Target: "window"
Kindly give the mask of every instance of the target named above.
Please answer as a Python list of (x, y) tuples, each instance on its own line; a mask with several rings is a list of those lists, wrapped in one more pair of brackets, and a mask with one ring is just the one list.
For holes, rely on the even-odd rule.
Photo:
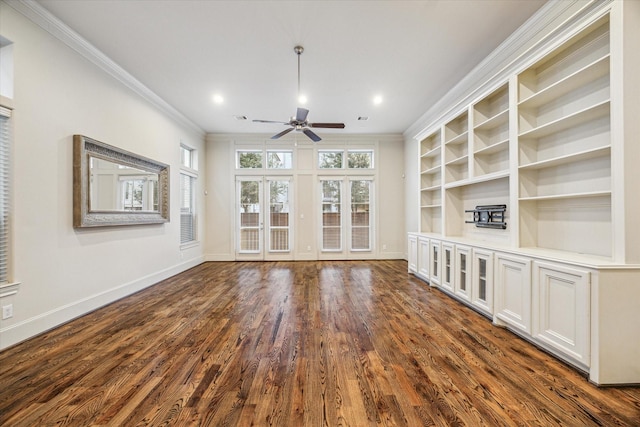
[(180, 147), (181, 155), (181, 165), (184, 167), (188, 168), (193, 169), (193, 155), (192, 150), (187, 147), (183, 146)]
[(9, 162), (10, 148), (10, 122), (11, 110), (0, 107), (0, 283), (6, 283), (8, 280), (8, 261), (9, 213), (9, 176), (10, 160)]
[[(373, 150), (347, 150), (346, 157), (346, 167), (349, 169), (373, 169)], [(341, 169), (345, 167), (344, 160), (344, 151), (340, 150), (318, 150), (318, 168), (323, 169)]]
[(263, 161), (262, 150), (244, 150), (242, 151), (237, 151), (237, 168), (242, 169), (249, 168), (258, 169), (263, 167)]
[(366, 251), (371, 250), (371, 212), (370, 197), (372, 180), (352, 180), (350, 183), (351, 207), (351, 249), (357, 251)]
[(369, 169), (373, 168), (373, 151), (369, 150), (348, 150), (348, 168), (352, 169), (359, 168), (365, 169)]
[(267, 150), (267, 169), (292, 169), (292, 151), (275, 151)]
[(197, 172), (194, 167), (196, 164), (195, 150), (185, 146), (181, 146), (180, 194), (180, 243), (183, 244), (197, 241), (195, 194), (196, 194)]
[(318, 152), (318, 167), (322, 169), (334, 169), (343, 167), (343, 151), (334, 151), (322, 150)]
[(322, 202), (322, 250), (327, 251), (340, 251), (342, 248), (342, 222), (341, 213), (342, 209), (341, 202), (341, 193), (342, 181), (336, 180), (321, 180)]

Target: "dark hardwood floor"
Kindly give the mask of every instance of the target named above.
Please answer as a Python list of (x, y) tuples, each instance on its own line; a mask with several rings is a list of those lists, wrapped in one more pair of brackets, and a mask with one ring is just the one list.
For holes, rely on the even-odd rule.
[(640, 388), (597, 388), (576, 371), (505, 330), (492, 326), (490, 321), (406, 273), (405, 261), (345, 262), (209, 262), (0, 353), (0, 426), (96, 425), (129, 426), (147, 425), (272, 426), (463, 426), (535, 425), (540, 426), (640, 426)]

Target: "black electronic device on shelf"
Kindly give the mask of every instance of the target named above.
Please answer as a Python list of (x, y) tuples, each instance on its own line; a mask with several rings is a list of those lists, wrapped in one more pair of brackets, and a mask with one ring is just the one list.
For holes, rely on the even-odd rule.
[(472, 210), (466, 210), (464, 211), (473, 213), (473, 221), (465, 221), (465, 223), (475, 223), (476, 227), (500, 229), (506, 229), (505, 215), (506, 205), (481, 205)]

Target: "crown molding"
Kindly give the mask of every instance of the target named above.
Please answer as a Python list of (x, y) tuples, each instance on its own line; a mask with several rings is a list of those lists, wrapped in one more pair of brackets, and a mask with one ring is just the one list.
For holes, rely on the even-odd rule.
[(434, 127), (452, 118), (479, 97), (507, 82), (510, 76), (520, 71), (537, 58), (536, 54), (546, 50), (556, 41), (571, 33), (588, 17), (601, 14), (610, 7), (612, 0), (550, 0), (460, 81), (454, 87), (435, 103), (403, 133), (405, 139), (422, 139), (435, 129)]
[(85, 58), (157, 108), (170, 118), (189, 129), (203, 135), (205, 131), (169, 104), (103, 53), (34, 0), (2, 0), (7, 4)]

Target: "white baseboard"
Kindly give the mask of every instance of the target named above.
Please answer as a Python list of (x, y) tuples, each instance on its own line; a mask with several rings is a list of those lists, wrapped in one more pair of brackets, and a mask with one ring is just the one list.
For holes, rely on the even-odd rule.
[(203, 255), (160, 271), (120, 285), (99, 293), (40, 314), (25, 320), (0, 329), (0, 350), (4, 349), (38, 335), (122, 298), (156, 284), (161, 281), (205, 262)]

